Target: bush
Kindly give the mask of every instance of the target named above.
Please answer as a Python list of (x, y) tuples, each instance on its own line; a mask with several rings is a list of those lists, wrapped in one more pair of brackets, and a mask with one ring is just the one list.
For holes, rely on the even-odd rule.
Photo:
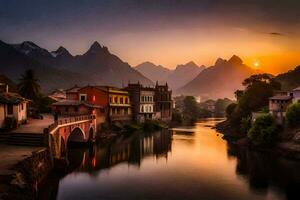
[(270, 114), (265, 114), (267, 115), (263, 115), (257, 118), (251, 128), (248, 133), (248, 136), (253, 143), (257, 145), (270, 144), (276, 139), (277, 133), (277, 126), (275, 120)]
[(294, 127), (298, 125), (299, 127), (300, 123), (300, 103), (295, 103), (290, 105), (289, 105), (286, 112), (286, 118), (288, 126), (293, 127)]
[(246, 118), (242, 118), (240, 128), (241, 133), (244, 135), (246, 135), (251, 127), (251, 124), (250, 119)]

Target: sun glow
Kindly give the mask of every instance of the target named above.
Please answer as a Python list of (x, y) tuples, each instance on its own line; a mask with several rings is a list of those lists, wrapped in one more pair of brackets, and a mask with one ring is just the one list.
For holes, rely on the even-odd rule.
[(261, 64), (257, 61), (253, 63), (254, 68), (257, 69), (258, 69), (260, 65)]

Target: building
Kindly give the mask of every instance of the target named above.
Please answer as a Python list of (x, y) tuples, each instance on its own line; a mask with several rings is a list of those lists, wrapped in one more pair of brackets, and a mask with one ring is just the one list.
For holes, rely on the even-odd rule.
[(81, 88), (75, 85), (74, 87), (66, 91), (67, 100), (75, 100), (86, 103), (90, 105), (100, 106), (103, 110), (104, 115), (109, 122), (118, 121), (129, 121), (132, 119), (131, 104), (129, 94), (127, 91), (119, 89), (114, 87), (106, 86), (86, 86)]
[(27, 109), (29, 101), (18, 94), (17, 93), (7, 92), (3, 92), (1, 93), (0, 94), (0, 128), (5, 128), (5, 120), (7, 119), (11, 119), (11, 121), (16, 124), (12, 124), (12, 127), (16, 127), (23, 123), (27, 122)]
[(293, 97), (290, 95), (277, 95), (270, 98), (269, 99), (269, 110), (270, 114), (272, 114), (276, 120), (278, 124), (283, 124), (286, 112), (286, 110), (289, 104), (292, 103)]
[(155, 89), (150, 87), (144, 87), (139, 83), (135, 84), (128, 84), (128, 87), (125, 89), (129, 92), (131, 101), (133, 108), (133, 115), (135, 120), (139, 122), (144, 122), (145, 120), (149, 120), (154, 119), (155, 107), (154, 97), (155, 93)]
[(96, 130), (100, 130), (101, 129), (101, 125), (105, 122), (106, 118), (105, 111), (103, 107), (86, 102), (77, 100), (63, 100), (52, 104), (52, 110), (61, 118), (73, 116), (86, 115), (94, 115), (96, 118)]
[(71, 100), (78, 100), (79, 96), (78, 98), (78, 90), (82, 88), (76, 85), (71, 88), (66, 90), (66, 99)]
[(169, 90), (167, 82), (165, 85), (159, 85), (156, 81), (154, 98), (155, 104), (155, 118), (158, 119), (168, 122), (169, 121), (171, 121), (172, 117), (172, 92), (173, 91)]
[(300, 87), (298, 87), (294, 89), (293, 90), (290, 94), (293, 98), (293, 103), (300, 102)]
[(132, 114), (130, 97), (128, 91), (123, 90), (116, 88), (110, 87), (106, 87), (106, 89), (109, 99), (109, 119), (111, 122), (116, 121), (131, 121), (132, 119)]
[(48, 95), (49, 98), (55, 101), (61, 101), (66, 99), (66, 91), (65, 91), (62, 89), (57, 89), (55, 90)]

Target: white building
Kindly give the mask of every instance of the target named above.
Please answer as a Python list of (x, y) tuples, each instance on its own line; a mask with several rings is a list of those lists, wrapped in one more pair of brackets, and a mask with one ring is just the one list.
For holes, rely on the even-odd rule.
[(140, 92), (139, 112), (139, 121), (144, 121), (148, 119), (152, 119), (153, 118), (154, 110), (154, 93), (155, 91), (151, 89), (145, 88), (147, 89), (142, 89)]
[(5, 120), (8, 119), (12, 119), (12, 121), (16, 121), (15, 122), (14, 126), (17, 126), (21, 124), (27, 120), (27, 112), (28, 100), (20, 96), (20, 95), (16, 93), (6, 92), (2, 92), (4, 93), (0, 93), (0, 128), (5, 128)]

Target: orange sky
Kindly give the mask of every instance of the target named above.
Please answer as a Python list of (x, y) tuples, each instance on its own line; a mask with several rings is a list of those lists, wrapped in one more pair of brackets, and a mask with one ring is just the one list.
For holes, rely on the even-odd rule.
[(169, 68), (173, 68), (178, 64), (186, 63), (192, 60), (201, 65), (211, 66), (219, 56), (227, 60), (234, 54), (240, 56), (248, 66), (253, 67), (255, 62), (259, 63), (259, 69), (271, 73), (276, 74), (283, 72), (300, 65), (300, 39), (297, 34), (283, 35), (275, 35), (264, 33), (255, 32), (250, 30), (239, 28), (222, 28), (224, 29), (212, 30), (191, 29), (187, 30), (157, 31), (139, 35), (135, 34), (130, 34), (118, 35), (112, 39), (111, 46), (116, 47), (111, 50), (134, 66), (145, 61), (150, 61), (164, 66)]
[(60, 46), (64, 46), (74, 55), (84, 53), (95, 40), (108, 47), (110, 51), (133, 66), (148, 61), (173, 69), (177, 64), (183, 64), (192, 60), (200, 65), (211, 66), (219, 56), (228, 60), (233, 54), (239, 55), (250, 67), (259, 62), (259, 68), (264, 71), (275, 74), (286, 71), (300, 64), (300, 19), (299, 15), (300, 1), (294, 0), (202, 0), (121, 0), (108, 1), (104, 0), (92, 0), (83, 2), (71, 0), (49, 1), (36, 1), (32, 2), (13, 0), (4, 0), (0, 7), (0, 24), (1, 30), (0, 39), (10, 43), (18, 43), (26, 40), (32, 41), (51, 51), (56, 49)]

